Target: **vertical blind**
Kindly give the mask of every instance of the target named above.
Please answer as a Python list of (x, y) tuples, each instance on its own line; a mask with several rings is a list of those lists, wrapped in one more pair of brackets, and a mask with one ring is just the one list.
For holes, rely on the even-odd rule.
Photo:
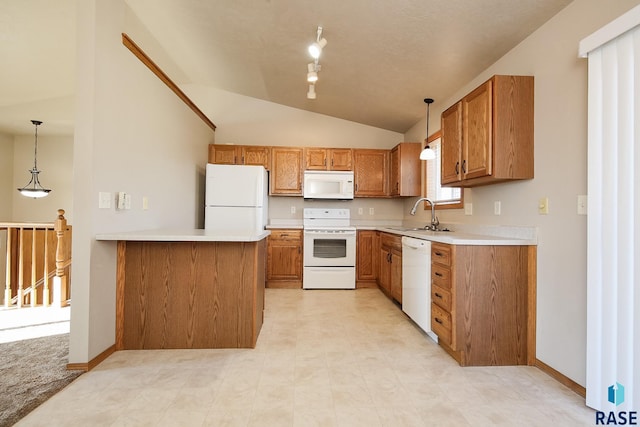
[[(583, 53), (588, 56), (589, 77), (588, 150), (588, 231), (587, 280), (587, 368), (586, 377), (587, 405), (601, 411), (640, 410), (640, 172), (636, 172), (640, 166), (640, 30), (637, 23), (629, 29), (627, 16), (621, 34), (611, 36), (612, 24), (621, 23), (620, 18), (602, 29), (599, 34), (604, 36), (603, 43)], [(588, 41), (593, 41), (598, 32), (593, 34)], [(633, 12), (640, 19), (639, 9)]]

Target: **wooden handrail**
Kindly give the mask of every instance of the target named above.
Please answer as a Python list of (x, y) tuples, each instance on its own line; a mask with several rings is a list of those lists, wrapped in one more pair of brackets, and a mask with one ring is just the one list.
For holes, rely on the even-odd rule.
[[(32, 222), (0, 222), (0, 231), (6, 230), (7, 235), (5, 289), (3, 303), (5, 307), (21, 307), (26, 304), (33, 307), (37, 305), (48, 306), (52, 304), (59, 306), (65, 306), (68, 300), (69, 268), (72, 262), (70, 247), (70, 241), (71, 227), (64, 216), (65, 211), (60, 209), (56, 220), (52, 223)], [(53, 289), (49, 286), (53, 278)]]

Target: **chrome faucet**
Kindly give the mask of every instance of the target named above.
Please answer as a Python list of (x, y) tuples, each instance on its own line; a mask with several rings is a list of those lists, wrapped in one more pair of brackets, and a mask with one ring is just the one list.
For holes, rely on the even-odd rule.
[(429, 226), (425, 226), (425, 229), (436, 231), (438, 231), (439, 221), (435, 214), (435, 209), (436, 203), (425, 197), (417, 200), (410, 212), (411, 215), (415, 215), (418, 205), (422, 202), (428, 202), (431, 207), (431, 223)]

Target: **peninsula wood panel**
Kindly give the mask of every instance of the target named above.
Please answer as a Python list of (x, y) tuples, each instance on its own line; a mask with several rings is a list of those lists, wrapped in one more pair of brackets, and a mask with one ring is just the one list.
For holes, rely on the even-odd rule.
[(122, 340), (116, 344), (119, 349), (225, 348), (253, 348), (261, 326), (264, 294), (264, 264), (265, 245), (264, 240), (260, 242), (127, 242), (124, 250), (119, 252), (123, 273), (119, 275), (125, 284), (119, 286), (119, 305), (122, 317), (117, 323), (123, 330), (116, 333)]
[(458, 319), (457, 342), (464, 358), (463, 364), (486, 365), (518, 365), (527, 364), (528, 312), (527, 308), (528, 290), (528, 248), (524, 246), (457, 246), (455, 264), (457, 282), (456, 287), (456, 299)]

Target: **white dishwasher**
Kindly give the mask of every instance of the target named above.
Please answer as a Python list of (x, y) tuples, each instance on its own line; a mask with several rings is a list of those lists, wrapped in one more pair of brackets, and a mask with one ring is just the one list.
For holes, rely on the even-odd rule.
[(431, 331), (431, 242), (426, 240), (417, 239), (404, 236), (402, 239), (402, 310), (424, 331), (437, 343), (437, 335)]

